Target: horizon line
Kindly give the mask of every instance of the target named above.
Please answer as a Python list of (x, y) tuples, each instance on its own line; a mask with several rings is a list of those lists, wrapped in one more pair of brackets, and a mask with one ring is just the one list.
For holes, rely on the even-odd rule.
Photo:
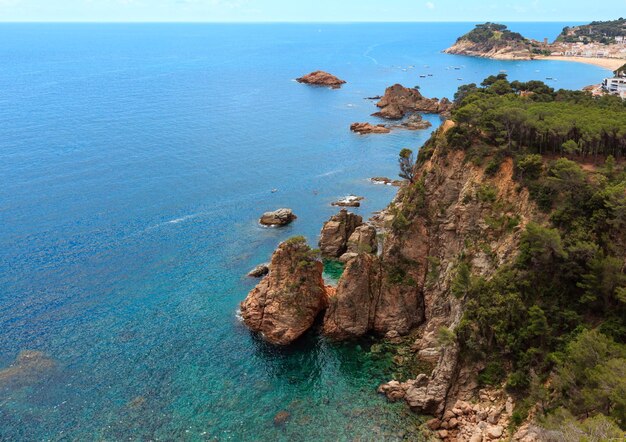
[(182, 20), (0, 20), (0, 24), (378, 24), (443, 23), (484, 23), (489, 22), (493, 23), (497, 22), (518, 23), (551, 23), (580, 22), (587, 23), (589, 20), (508, 20), (504, 19), (496, 20), (409, 20), (383, 21), (352, 20), (344, 21), (283, 21), (279, 20), (249, 21), (226, 21)]

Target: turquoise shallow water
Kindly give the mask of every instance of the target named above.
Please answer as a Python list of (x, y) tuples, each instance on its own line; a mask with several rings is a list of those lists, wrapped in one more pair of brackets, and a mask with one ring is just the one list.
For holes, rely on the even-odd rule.
[[(22, 350), (42, 351), (55, 365), (34, 372), (0, 372), (0, 440), (388, 440), (415, 439), (416, 418), (400, 404), (388, 404), (375, 394), (375, 387), (391, 375), (389, 360), (369, 352), (369, 342), (332, 345), (312, 332), (290, 349), (273, 349), (249, 334), (234, 316), (238, 305), (255, 283), (243, 276), (256, 263), (267, 261), (276, 244), (294, 234), (304, 234), (314, 244), (323, 221), (336, 211), (328, 203), (350, 192), (367, 197), (358, 212), (365, 216), (384, 207), (394, 195), (394, 188), (371, 185), (367, 177), (396, 174), (396, 158), (401, 147), (419, 148), (431, 131), (397, 131), (385, 136), (360, 137), (348, 132), (353, 121), (372, 121), (373, 103), (362, 98), (380, 94), (391, 84), (419, 85), (426, 96), (451, 96), (457, 86), (506, 69), (513, 79), (556, 77), (555, 86), (577, 88), (597, 82), (606, 72), (593, 66), (554, 62), (502, 62), (445, 55), (439, 52), (472, 26), (470, 24), (296, 25), (0, 25), (0, 222), (0, 368), (7, 368)], [(350, 82), (338, 92), (296, 84), (292, 79), (321, 67)], [(260, 212), (284, 206), (293, 208), (300, 218), (286, 229), (261, 229), (256, 222)], [(556, 35), (565, 24), (515, 24), (513, 28), (536, 38)], [(274, 426), (273, 417), (284, 409), (292, 414), (285, 426)], [(437, 116), (426, 116), (437, 126)]]

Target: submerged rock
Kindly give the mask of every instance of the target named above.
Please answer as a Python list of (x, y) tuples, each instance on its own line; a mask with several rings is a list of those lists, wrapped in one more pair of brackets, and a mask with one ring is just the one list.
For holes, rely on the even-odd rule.
[(322, 276), (323, 267), (313, 254), (305, 239), (300, 236), (281, 243), (273, 255), (270, 266), (270, 272), (248, 295), (245, 301), (240, 304), (241, 315), (245, 324), (252, 330), (260, 333), (265, 340), (275, 345), (286, 345), (297, 339), (310, 328), (319, 314), (327, 306), (327, 295)]
[(349, 239), (352, 234), (363, 222), (361, 216), (349, 212), (343, 208), (339, 213), (331, 217), (323, 226), (319, 242), (319, 246), (323, 256), (327, 258), (338, 258), (347, 251), (347, 244)]
[(350, 130), (359, 134), (384, 134), (389, 133), (392, 131), (383, 124), (375, 125), (368, 123), (354, 123), (350, 125)]
[(268, 274), (269, 272), (269, 265), (264, 263), (264, 264), (257, 265), (254, 269), (251, 270), (248, 274), (249, 277), (258, 278), (262, 277)]
[(19, 387), (33, 384), (40, 381), (52, 370), (56, 367), (56, 362), (41, 351), (24, 350), (20, 352), (13, 363), (7, 368), (0, 370), (0, 388), (8, 386)]
[(335, 76), (326, 72), (322, 71), (316, 71), (302, 77), (295, 79), (300, 83), (319, 86), (324, 86), (336, 89), (340, 88), (347, 81), (342, 80)]
[(285, 411), (280, 411), (275, 415), (274, 420), (274, 425), (277, 426), (281, 426), (285, 424), (290, 419), (291, 415), (289, 412)]
[(291, 209), (286, 208), (282, 208), (272, 212), (267, 212), (263, 214), (259, 221), (261, 225), (270, 226), (283, 226), (289, 224), (297, 218)]

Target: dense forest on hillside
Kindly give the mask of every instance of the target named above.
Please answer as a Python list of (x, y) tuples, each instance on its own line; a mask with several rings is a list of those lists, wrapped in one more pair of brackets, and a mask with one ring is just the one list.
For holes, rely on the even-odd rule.
[(596, 98), (585, 92), (561, 90), (556, 91), (539, 81), (523, 82), (506, 80), (505, 74), (487, 78), (479, 88), (474, 84), (461, 87), (455, 96), (457, 107), (453, 117), (459, 124), (450, 135), (458, 137), (458, 142), (466, 144), (477, 139), (491, 145), (505, 145), (509, 151), (527, 150), (534, 153), (586, 157), (612, 154), (616, 159), (626, 155), (626, 103), (618, 97), (608, 96)]
[(470, 32), (459, 38), (459, 40), (465, 39), (475, 43), (499, 42), (505, 44), (511, 42), (526, 42), (526, 39), (519, 33), (513, 32), (508, 29), (506, 25), (487, 22), (487, 23), (478, 25)]
[(557, 41), (570, 43), (581, 42), (587, 43), (592, 42), (607, 44), (615, 43), (615, 37), (622, 36), (626, 36), (626, 19), (621, 18), (610, 21), (594, 21), (587, 25), (572, 27), (565, 27), (557, 39)]
[[(481, 384), (498, 386), (506, 381), (506, 388), (520, 399), (513, 419), (521, 424), (533, 407), (544, 428), (571, 428), (571, 435), (582, 434), (584, 428), (603, 428), (603, 434), (619, 437), (626, 426), (626, 174), (624, 166), (626, 151), (626, 103), (615, 97), (592, 97), (589, 93), (563, 90), (556, 91), (539, 81), (508, 81), (506, 75), (490, 76), (479, 86), (474, 84), (462, 86), (456, 95), (452, 118), (456, 124), (446, 135), (446, 149), (465, 149), (468, 161), (484, 165), (485, 173), (496, 175), (504, 158), (513, 158), (519, 190), (527, 189), (542, 215), (525, 227), (516, 260), (501, 268), (493, 278), (485, 279), (475, 275), (467, 262), (460, 265), (453, 286), (456, 293), (467, 301), (463, 321), (455, 330), (466, 361), (484, 361), (484, 369), (479, 376)], [(432, 154), (433, 146), (427, 143), (418, 155), (418, 166)], [(498, 205), (494, 189), (484, 189), (484, 203)], [(515, 220), (503, 220), (501, 228), (516, 228)]]

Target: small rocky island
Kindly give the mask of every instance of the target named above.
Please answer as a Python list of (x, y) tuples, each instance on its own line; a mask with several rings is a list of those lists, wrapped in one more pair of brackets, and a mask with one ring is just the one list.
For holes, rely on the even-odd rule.
[(384, 134), (389, 133), (392, 131), (383, 124), (374, 125), (370, 123), (354, 123), (350, 126), (350, 130), (353, 132), (364, 135), (365, 134)]
[(310, 248), (303, 237), (295, 237), (280, 244), (272, 256), (269, 273), (249, 294), (244, 302), (240, 305), (241, 315), (245, 324), (252, 330), (261, 334), (264, 339), (275, 345), (286, 345), (292, 343), (310, 328), (319, 314), (327, 307), (329, 292), (333, 290), (325, 287), (322, 275), (323, 267), (316, 255)]
[(297, 217), (291, 209), (282, 208), (275, 211), (269, 212), (264, 213), (260, 218), (259, 223), (265, 226), (271, 227), (275, 227), (284, 226), (289, 224), (294, 221)]
[(347, 82), (329, 73), (322, 71), (315, 71), (302, 77), (295, 79), (300, 83), (318, 86), (329, 87), (333, 89), (338, 89)]
[(419, 112), (447, 115), (452, 107), (452, 103), (448, 99), (444, 98), (440, 100), (436, 98), (427, 98), (423, 96), (417, 88), (409, 88), (396, 84), (387, 88), (383, 97), (376, 105), (381, 110), (373, 114), (373, 116), (393, 120), (399, 120), (403, 118), (407, 115)]
[(360, 203), (364, 198), (364, 197), (353, 195), (349, 195), (331, 203), (332, 206), (343, 207), (360, 207)]

